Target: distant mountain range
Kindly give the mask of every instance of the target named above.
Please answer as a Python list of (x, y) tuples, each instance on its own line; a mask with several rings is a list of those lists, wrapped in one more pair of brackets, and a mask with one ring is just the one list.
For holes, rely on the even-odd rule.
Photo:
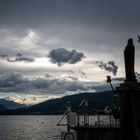
[(38, 104), (25, 108), (13, 110), (8, 110), (0, 114), (63, 114), (66, 109), (66, 106), (69, 104), (72, 108), (73, 111), (78, 111), (79, 109), (79, 105), (83, 99), (86, 99), (88, 102), (89, 106), (89, 110), (93, 112), (96, 110), (104, 110), (104, 108), (108, 105), (112, 105), (113, 103), (114, 98), (113, 93), (112, 91), (105, 91), (107, 92), (90, 93), (84, 93), (72, 95), (66, 96), (65, 97), (48, 100)]
[(10, 109), (16, 109), (28, 107), (27, 105), (14, 102), (15, 101), (11, 101), (4, 99), (0, 99), (0, 104), (4, 106), (5, 108)]

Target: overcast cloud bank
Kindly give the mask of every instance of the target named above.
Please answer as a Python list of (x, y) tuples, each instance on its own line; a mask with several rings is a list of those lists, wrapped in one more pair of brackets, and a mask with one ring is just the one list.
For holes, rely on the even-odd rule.
[(71, 78), (71, 80), (62, 79), (58, 79), (54, 77), (47, 74), (46, 74), (44, 78), (36, 77), (30, 78), (24, 77), (21, 73), (13, 72), (11, 73), (5, 73), (1, 75), (0, 76), (0, 92), (9, 92), (22, 93), (33, 94), (31, 93), (42, 94), (50, 94), (52, 95), (65, 94), (65, 92), (72, 91), (78, 92), (79, 91), (84, 92), (82, 91), (87, 91), (94, 90), (94, 85), (91, 83), (86, 83), (78, 81), (77, 79)]
[[(118, 77), (124, 77), (123, 54), (124, 47), (126, 46), (128, 38), (133, 38), (136, 49), (136, 71), (140, 74), (140, 65), (139, 61), (140, 57), (140, 47), (138, 47), (137, 36), (139, 33), (140, 20), (139, 16), (140, 10), (140, 1), (138, 0), (94, 0), (0, 0), (0, 52), (1, 56), (0, 61), (1, 68), (0, 73), (8, 72), (0, 76), (0, 92), (4, 93), (4, 94), (9, 97), (10, 91), (15, 93), (15, 95), (20, 96), (23, 91), (25, 93), (30, 96), (31, 92), (35, 95), (41, 94), (45, 96), (49, 94), (57, 95), (69, 91), (74, 91), (79, 90), (84, 91), (88, 90), (101, 91), (109, 89), (104, 81), (108, 72), (113, 74), (112, 82), (115, 75), (119, 79), (115, 80), (119, 82), (123, 81)], [(67, 73), (66, 71), (71, 69), (75, 71)], [(46, 77), (41, 78), (42, 74)], [(95, 83), (96, 81), (100, 81), (100, 83)], [(19, 52), (18, 56), (14, 55)], [(87, 83), (88, 80), (93, 82)], [(99, 68), (103, 70), (99, 72)], [(12, 73), (10, 71), (18, 71)], [(97, 61), (99, 62), (94, 64), (92, 64)], [(46, 53), (48, 55), (45, 59)], [(18, 72), (24, 73), (22, 75)], [(24, 75), (29, 76), (29, 77), (25, 77)], [(139, 77), (138, 73), (136, 77)], [(65, 75), (69, 75), (66, 78)], [(37, 96), (36, 100), (38, 100)]]

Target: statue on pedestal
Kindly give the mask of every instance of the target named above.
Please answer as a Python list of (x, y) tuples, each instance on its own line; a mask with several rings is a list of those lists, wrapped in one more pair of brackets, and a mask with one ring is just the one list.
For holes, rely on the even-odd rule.
[[(133, 39), (129, 38), (128, 43), (124, 51), (125, 68), (126, 78), (125, 83), (120, 84), (120, 87), (116, 88), (120, 93), (120, 114), (120, 124), (121, 140), (140, 140), (140, 108), (139, 110), (140, 102), (140, 84), (136, 79), (134, 67), (135, 59), (135, 48), (133, 44)], [(140, 40), (139, 37), (138, 39)]]
[(137, 81), (136, 78), (134, 69), (135, 55), (135, 48), (133, 44), (133, 39), (130, 38), (128, 41), (128, 43), (124, 51), (125, 66), (126, 79), (125, 82), (132, 82)]

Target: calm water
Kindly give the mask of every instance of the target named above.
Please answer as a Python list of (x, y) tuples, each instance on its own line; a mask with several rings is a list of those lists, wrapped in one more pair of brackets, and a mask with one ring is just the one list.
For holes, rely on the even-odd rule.
[(30, 115), (19, 115), (21, 116), (16, 115), (14, 116), (0, 116), (0, 140), (59, 140), (60, 138), (61, 131), (63, 131), (67, 128), (65, 127), (56, 126), (57, 123), (61, 116), (53, 116), (35, 115), (36, 116)]
[[(7, 116), (0, 116), (0, 140), (60, 140), (61, 138), (61, 133), (62, 131), (66, 131), (66, 126), (56, 126), (56, 125), (58, 121), (62, 116), (36, 115), (13, 115), (9, 116), (5, 115)], [(90, 124), (94, 124), (97, 120), (97, 116), (90, 116)], [(104, 121), (108, 120), (108, 117), (103, 116), (101, 119), (105, 120)], [(83, 117), (81, 120), (81, 125), (83, 121)]]

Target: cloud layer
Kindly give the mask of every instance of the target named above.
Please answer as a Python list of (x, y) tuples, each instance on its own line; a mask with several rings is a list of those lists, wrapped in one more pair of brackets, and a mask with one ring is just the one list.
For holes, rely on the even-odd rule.
[(54, 49), (51, 51), (50, 51), (48, 56), (50, 59), (52, 63), (57, 64), (59, 65), (57, 66), (61, 66), (61, 65), (66, 63), (70, 64), (74, 64), (82, 60), (82, 58), (83, 58), (85, 57), (83, 53), (79, 52), (78, 52), (75, 50), (70, 51), (63, 48), (57, 48), (59, 49)]
[[(0, 54), (2, 54), (0, 58), (0, 66), (1, 64), (0, 75), (0, 95), (2, 91), (5, 95), (9, 96), (10, 92), (15, 92), (16, 95), (20, 95), (23, 91), (26, 95), (33, 93), (40, 94), (45, 96), (49, 93), (54, 95), (66, 92), (72, 90), (90, 90), (101, 91), (107, 89), (106, 83), (102, 83), (106, 76), (106, 71), (118, 76), (114, 78), (124, 77), (123, 54), (124, 47), (126, 46), (128, 38), (133, 38), (136, 49), (136, 71), (140, 74), (140, 65), (139, 61), (140, 57), (140, 49), (136, 44), (140, 21), (139, 15), (140, 11), (139, 4), (140, 6), (140, 0), (113, 0), (109, 0), (105, 1), (101, 0), (0, 0)], [(43, 78), (40, 77), (46, 73), (50, 73), (45, 75)], [(90, 81), (101, 82), (96, 84)], [(49, 57), (44, 57), (49, 53)], [(17, 52), (21, 53), (15, 56)], [(62, 68), (56, 66), (60, 66), (64, 65)], [(99, 61), (95, 64), (92, 63), (97, 61)], [(100, 67), (103, 71), (99, 71)], [(22, 75), (18, 72), (24, 73)], [(24, 75), (28, 76), (30, 77), (24, 77)], [(114, 60), (109, 62), (108, 60)], [(68, 73), (67, 70), (71, 70)], [(74, 65), (79, 62), (81, 63)], [(86, 53), (86, 58), (84, 59)], [(12, 71), (17, 71), (18, 73)], [(8, 73), (1, 74), (5, 72)]]
[[(80, 21), (83, 25), (85, 23), (89, 25), (95, 24), (98, 25), (113, 26), (117, 26), (126, 28), (131, 27), (137, 28), (140, 22), (139, 15), (140, 10), (139, 7), (140, 2), (137, 0), (131, 1), (133, 0), (126, 0), (124, 1), (120, 0), (114, 1), (110, 0), (106, 1), (98, 0), (75, 0), (58, 0), (60, 1), (54, 0), (44, 0), (36, 1), (32, 0), (28, 1), (16, 0), (9, 1), (11, 0), (1, 0), (0, 3), (0, 9), (1, 25), (5, 24), (19, 26), (32, 26), (39, 25), (44, 23), (47, 24), (52, 24), (50, 23), (56, 24), (56, 22), (61, 23), (66, 22), (64, 23), (72, 22), (76, 22)], [(17, 20), (15, 22), (15, 19), (19, 19)], [(44, 21), (45, 22), (40, 22), (40, 21)], [(129, 10), (132, 9), (134, 10)], [(26, 14), (26, 19), (25, 17)]]
[(1, 75), (0, 76), (0, 92), (10, 92), (23, 93), (32, 94), (30, 93), (43, 94), (53, 94), (51, 95), (64, 94), (65, 92), (72, 91), (89, 91), (93, 89), (93, 85), (92, 84), (88, 84), (84, 83), (81, 82), (76, 79), (69, 80), (61, 79), (61, 80), (47, 74), (46, 74), (44, 78), (36, 77), (38, 78), (34, 78), (28, 79), (30, 78), (25, 77), (20, 73), (15, 72), (11, 72), (9, 73), (5, 73)]

